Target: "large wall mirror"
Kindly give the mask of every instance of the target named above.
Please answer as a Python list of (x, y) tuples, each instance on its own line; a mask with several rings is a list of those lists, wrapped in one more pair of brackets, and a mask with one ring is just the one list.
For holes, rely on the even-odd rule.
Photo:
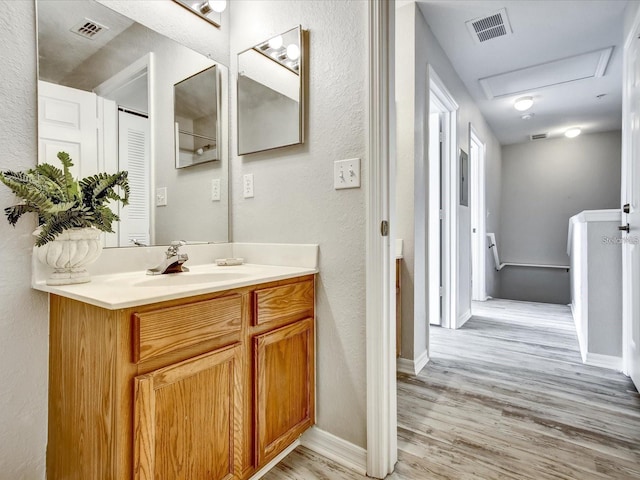
[[(178, 239), (193, 243), (229, 241), (228, 193), (227, 96), (221, 93), (228, 89), (228, 68), (92, 0), (38, 0), (38, 129), (39, 161), (56, 164), (55, 154), (64, 149), (75, 160), (74, 174), (83, 177), (101, 171), (128, 170), (131, 187), (131, 204), (121, 210), (117, 233), (106, 235), (105, 246), (130, 246), (134, 244), (164, 245)], [(176, 116), (185, 114), (181, 106), (174, 108), (174, 86), (184, 84), (184, 91), (176, 94), (178, 101), (188, 96), (189, 80), (202, 72), (210, 72), (201, 78), (208, 80), (215, 76), (213, 87), (197, 94), (199, 123), (211, 127), (190, 148), (197, 160), (189, 162), (190, 168), (175, 168), (184, 165), (176, 156)], [(199, 135), (200, 126), (192, 133)]]
[(238, 114), (238, 153), (242, 155), (297, 144), (304, 143), (304, 65), (305, 61), (304, 32), (299, 26), (288, 31), (264, 41), (238, 54), (238, 71), (237, 92)]

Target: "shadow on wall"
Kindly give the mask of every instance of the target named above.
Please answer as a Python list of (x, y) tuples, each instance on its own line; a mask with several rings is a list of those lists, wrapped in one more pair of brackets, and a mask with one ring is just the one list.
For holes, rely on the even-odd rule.
[(569, 305), (571, 301), (569, 272), (566, 270), (511, 266), (507, 266), (500, 271), (501, 281), (500, 298), (506, 299), (537, 302)]

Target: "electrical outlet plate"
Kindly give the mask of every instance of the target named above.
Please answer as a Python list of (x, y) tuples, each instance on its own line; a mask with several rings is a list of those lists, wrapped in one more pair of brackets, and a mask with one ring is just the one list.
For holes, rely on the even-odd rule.
[(167, 206), (167, 187), (158, 187), (156, 190), (156, 206), (158, 207), (163, 206)]
[(355, 159), (339, 160), (334, 162), (334, 188), (338, 189), (359, 188), (361, 185), (360, 162), (360, 158), (353, 158)]
[(218, 178), (214, 179), (212, 179), (211, 188), (211, 201), (220, 201), (221, 199), (221, 191), (220, 193), (221, 185), (221, 180)]
[(253, 174), (245, 174), (243, 177), (243, 194), (244, 198), (253, 198), (254, 196), (254, 189)]

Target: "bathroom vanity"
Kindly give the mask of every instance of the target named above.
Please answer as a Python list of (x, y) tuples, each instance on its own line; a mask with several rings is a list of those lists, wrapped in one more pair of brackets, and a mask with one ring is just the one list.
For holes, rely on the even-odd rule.
[[(91, 284), (62, 287), (41, 287), (50, 292), (49, 428), (47, 454), (47, 479), (247, 479), (285, 449), (314, 423), (315, 373), (314, 338), (315, 270), (244, 264), (239, 267), (196, 266), (191, 272), (144, 278), (137, 273), (95, 277)], [(163, 299), (138, 304), (135, 295)]]

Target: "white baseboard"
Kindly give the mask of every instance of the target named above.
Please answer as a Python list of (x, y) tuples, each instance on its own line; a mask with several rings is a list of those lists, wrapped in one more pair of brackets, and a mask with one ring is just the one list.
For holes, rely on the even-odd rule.
[(460, 328), (472, 317), (472, 313), (470, 309), (464, 313), (460, 316), (458, 318), (456, 324), (456, 328)]
[(417, 359), (413, 360), (401, 358), (397, 358), (396, 370), (400, 373), (403, 373), (414, 376), (419, 374), (429, 361), (428, 351), (424, 351)]
[(618, 371), (622, 371), (623, 363), (621, 357), (612, 356), (586, 352), (586, 358), (584, 361), (585, 364), (614, 370)]
[(300, 439), (296, 439), (291, 445), (286, 448), (263, 467), (248, 479), (250, 480), (257, 480), (261, 478), (265, 475), (281, 461), (290, 453), (296, 448), (301, 445)]
[(305, 447), (361, 475), (366, 475), (367, 461), (367, 454), (366, 450), (334, 435), (315, 427), (306, 431), (301, 438), (301, 444)]

